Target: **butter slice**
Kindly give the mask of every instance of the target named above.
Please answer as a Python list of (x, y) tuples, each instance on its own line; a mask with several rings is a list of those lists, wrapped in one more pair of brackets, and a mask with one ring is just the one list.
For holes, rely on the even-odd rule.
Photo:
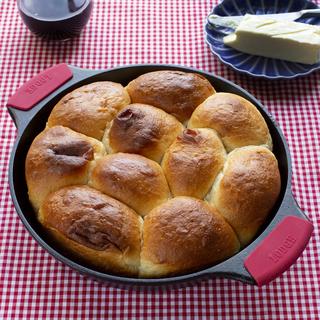
[(320, 27), (303, 23), (288, 21), (283, 21), (267, 18), (263, 18), (263, 16), (246, 15), (234, 32), (223, 39), (225, 44), (239, 51), (250, 54), (307, 64), (313, 64), (319, 62), (320, 58)]

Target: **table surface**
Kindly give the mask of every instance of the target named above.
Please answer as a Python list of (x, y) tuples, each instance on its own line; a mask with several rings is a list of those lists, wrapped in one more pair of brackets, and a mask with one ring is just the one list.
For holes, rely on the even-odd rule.
[[(204, 19), (216, 2), (207, 0), (140, 0), (124, 1), (120, 0), (94, 1), (94, 11), (88, 25), (80, 37), (66, 42), (46, 42), (29, 33), (19, 17), (15, 2), (11, 0), (2, 0), (0, 4), (0, 99), (1, 103), (0, 118), (1, 141), (0, 174), (1, 203), (0, 222), (1, 251), (0, 276), (0, 319), (45, 319), (144, 318), (156, 319), (170, 317), (189, 319), (209, 317), (220, 319), (320, 319), (320, 263), (319, 259), (320, 191), (320, 118), (320, 71), (308, 76), (292, 80), (271, 81), (253, 78), (232, 71), (211, 54), (204, 40)], [(300, 258), (288, 271), (268, 285), (261, 288), (226, 279), (212, 279), (187, 288), (176, 290), (142, 291), (122, 290), (85, 278), (53, 258), (38, 245), (24, 228), (16, 213), (11, 200), (8, 183), (8, 165), (10, 152), (15, 139), (16, 129), (5, 107), (8, 99), (20, 85), (45, 68), (63, 61), (84, 68), (104, 69), (116, 66), (137, 63), (165, 63), (186, 65), (214, 73), (235, 82), (256, 96), (274, 116), (279, 123), (288, 141), (293, 161), (293, 192), (299, 204), (312, 221), (315, 227), (312, 239)]]

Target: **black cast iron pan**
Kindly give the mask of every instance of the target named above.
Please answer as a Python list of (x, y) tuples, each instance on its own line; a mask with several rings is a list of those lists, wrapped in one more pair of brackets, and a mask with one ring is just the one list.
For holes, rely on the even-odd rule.
[[(270, 115), (256, 99), (243, 89), (231, 82), (217, 76), (197, 70), (180, 66), (164, 65), (140, 65), (126, 66), (109, 70), (86, 70), (63, 64), (59, 64), (41, 73), (22, 86), (8, 102), (8, 109), (18, 129), (18, 135), (11, 154), (9, 177), (11, 194), (17, 213), (27, 229), (39, 244), (52, 255), (59, 260), (81, 273), (121, 287), (164, 286), (188, 285), (195, 280), (216, 277), (223, 277), (235, 279), (252, 284), (263, 285), (268, 283), (289, 268), (301, 254), (310, 239), (313, 227), (305, 215), (299, 208), (292, 195), (291, 186), (291, 161), (287, 144), (281, 131)], [(50, 238), (37, 220), (28, 199), (27, 189), (24, 170), (26, 154), (33, 140), (44, 128), (49, 115), (54, 106), (64, 95), (78, 87), (92, 82), (107, 80), (121, 83), (125, 86), (130, 81), (143, 73), (165, 69), (179, 70), (189, 72), (196, 72), (206, 77), (218, 92), (223, 91), (237, 94), (249, 100), (258, 108), (268, 125), (274, 144), (274, 152), (278, 160), (281, 174), (282, 185), (280, 197), (267, 221), (253, 242), (229, 259), (209, 268), (186, 275), (157, 279), (144, 279), (130, 278), (103, 273), (69, 255)]]

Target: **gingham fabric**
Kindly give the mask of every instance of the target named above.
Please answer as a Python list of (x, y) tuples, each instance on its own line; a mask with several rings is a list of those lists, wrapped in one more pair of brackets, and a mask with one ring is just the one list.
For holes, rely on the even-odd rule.
[[(204, 25), (205, 17), (216, 3), (208, 0), (94, 0), (94, 10), (88, 25), (80, 37), (66, 42), (46, 42), (34, 36), (26, 29), (19, 16), (14, 0), (0, 0), (0, 59), (1, 83), (0, 87), (1, 167), (0, 177), (1, 199), (1, 218), (0, 319), (101, 319), (105, 318), (130, 319), (146, 318), (151, 319), (173, 318), (188, 319), (212, 318), (219, 319), (320, 319), (320, 240), (319, 236), (320, 214), (320, 118), (320, 72), (315, 72), (311, 75), (293, 80), (270, 81), (252, 78), (232, 71), (211, 54), (204, 40)], [(268, 109), (279, 123), (287, 139), (293, 159), (293, 191), (298, 202), (313, 222), (315, 229), (310, 243), (297, 262), (288, 271), (268, 285), (261, 288), (226, 279), (216, 279), (205, 281), (191, 287), (177, 290), (142, 291), (122, 290), (86, 278), (54, 259), (37, 244), (25, 229), (16, 213), (10, 197), (8, 182), (8, 165), (10, 152), (15, 139), (16, 129), (5, 107), (8, 99), (24, 82), (47, 67), (62, 62), (85, 68), (105, 69), (116, 66), (137, 63), (161, 63), (180, 64), (194, 67), (220, 75), (238, 84), (256, 96)]]

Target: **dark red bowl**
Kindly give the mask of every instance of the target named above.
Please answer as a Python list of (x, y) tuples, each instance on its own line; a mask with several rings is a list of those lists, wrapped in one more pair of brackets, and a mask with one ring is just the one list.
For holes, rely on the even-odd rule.
[[(8, 101), (8, 109), (18, 129), (18, 134), (11, 154), (9, 174), (11, 194), (17, 213), (27, 229), (39, 244), (54, 257), (83, 274), (123, 287), (160, 286), (187, 285), (198, 279), (217, 277), (223, 277), (235, 279), (252, 284), (263, 285), (268, 283), (289, 268), (301, 254), (310, 239), (313, 227), (305, 215), (299, 208), (293, 197), (291, 189), (291, 160), (287, 144), (283, 134), (271, 116), (261, 104), (249, 93), (233, 83), (222, 78), (205, 72), (181, 66), (165, 65), (138, 65), (126, 66), (109, 70), (85, 70), (64, 64), (60, 64), (46, 70), (32, 79), (20, 88)], [(156, 279), (129, 278), (106, 273), (100, 271), (72, 256), (51, 239), (38, 221), (29, 201), (24, 170), (26, 155), (33, 140), (45, 127), (49, 114), (57, 102), (67, 93), (83, 85), (97, 81), (115, 81), (124, 85), (143, 73), (165, 69), (176, 70), (199, 73), (208, 79), (218, 92), (222, 91), (237, 94), (251, 101), (258, 109), (264, 118), (269, 128), (273, 141), (274, 147), (273, 151), (278, 160), (282, 184), (280, 196), (268, 219), (254, 240), (239, 252), (230, 258), (214, 266), (192, 273), (178, 276)]]

